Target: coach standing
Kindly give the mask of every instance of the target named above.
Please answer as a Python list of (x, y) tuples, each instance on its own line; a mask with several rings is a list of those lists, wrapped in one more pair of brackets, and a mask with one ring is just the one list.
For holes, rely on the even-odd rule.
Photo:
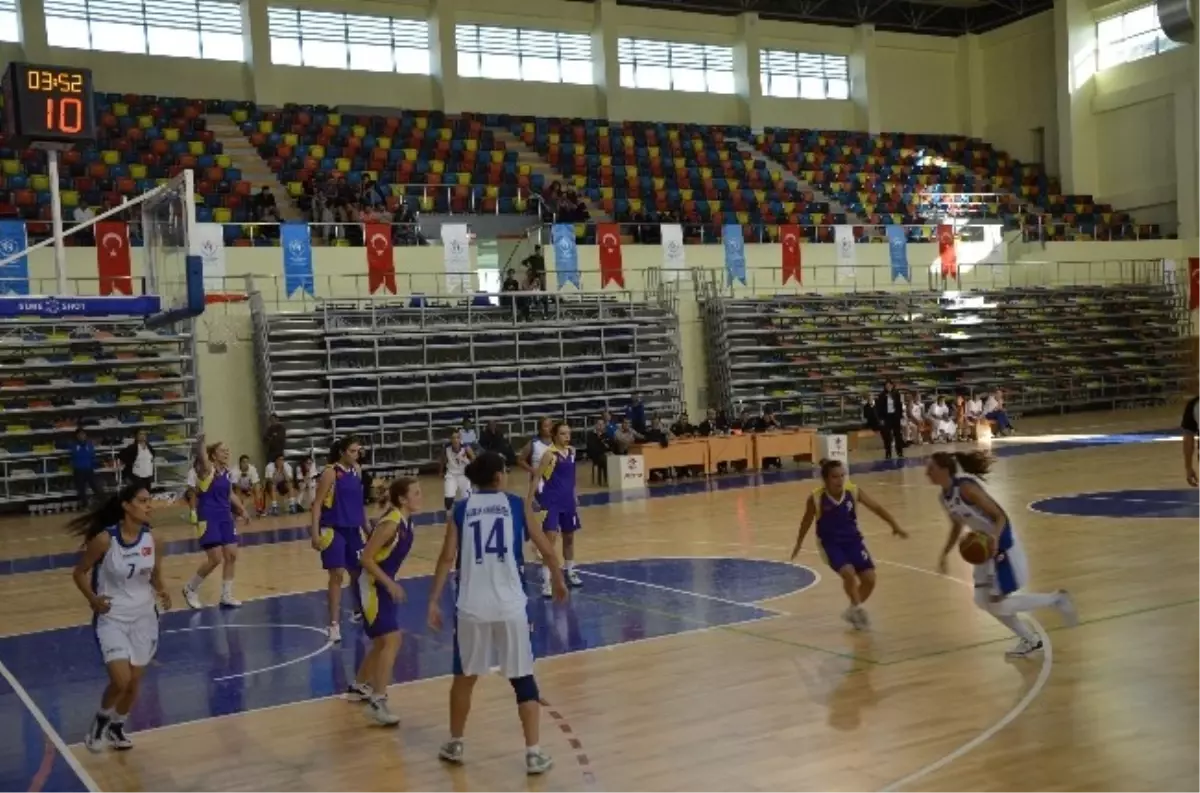
[(1183, 451), (1187, 481), (1192, 486), (1200, 486), (1200, 479), (1197, 474), (1196, 462), (1197, 452), (1197, 436), (1200, 432), (1200, 397), (1193, 397), (1186, 405), (1181, 422), (1181, 428), (1183, 432)]
[(884, 382), (884, 389), (877, 397), (875, 405), (875, 412), (881, 426), (879, 431), (885, 448), (885, 459), (891, 459), (893, 454), (893, 445), (898, 458), (904, 458), (904, 444), (902, 427), (903, 405), (900, 393), (896, 389), (893, 381), (889, 379)]

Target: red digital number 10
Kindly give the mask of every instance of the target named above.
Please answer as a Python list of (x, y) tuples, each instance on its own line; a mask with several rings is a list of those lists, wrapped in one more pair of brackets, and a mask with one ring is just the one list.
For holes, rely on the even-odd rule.
[[(78, 133), (82, 130), (84, 113), (81, 99), (68, 97), (58, 99), (46, 98), (46, 127), (48, 131), (57, 131), (68, 134)], [(56, 111), (56, 101), (58, 106)]]

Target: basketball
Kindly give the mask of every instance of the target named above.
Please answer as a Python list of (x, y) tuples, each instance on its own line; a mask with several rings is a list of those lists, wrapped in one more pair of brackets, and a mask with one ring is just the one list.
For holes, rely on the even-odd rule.
[(995, 552), (995, 541), (992, 536), (981, 532), (967, 531), (959, 542), (959, 550), (963, 559), (973, 565), (982, 564), (991, 559)]
[(322, 528), (319, 534), (319, 545), (321, 551), (328, 549), (332, 543), (334, 538), (334, 531), (330, 528)]

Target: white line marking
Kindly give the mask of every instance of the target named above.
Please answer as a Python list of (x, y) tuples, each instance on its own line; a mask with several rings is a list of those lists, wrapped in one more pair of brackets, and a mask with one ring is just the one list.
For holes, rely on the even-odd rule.
[[(621, 583), (639, 586), (715, 602), (746, 608), (768, 611), (784, 617), (785, 613), (773, 609), (763, 608), (754, 604), (738, 602), (718, 597), (685, 590), (678, 589), (663, 585), (599, 573), (580, 568), (576, 568), (579, 573), (583, 575)], [(721, 557), (709, 557), (713, 558), (723, 558)]]
[[(287, 628), (305, 630), (318, 633), (324, 636), (328, 634), (325, 630), (311, 626), (298, 624), (224, 624), (226, 625), (188, 627), (161, 631), (162, 635), (169, 634), (190, 632), (194, 631), (251, 628)], [(302, 656), (262, 668), (220, 677), (212, 678), (213, 682), (221, 682), (233, 679), (244, 678), (278, 669), (308, 660), (332, 648), (334, 642), (326, 641), (322, 646), (315, 650)]]
[(0, 674), (10, 686), (70, 768), (89, 791), (100, 791), (101, 789), (89, 773), (85, 770), (61, 736), (54, 728), (24, 688), (6, 665), (0, 662)]

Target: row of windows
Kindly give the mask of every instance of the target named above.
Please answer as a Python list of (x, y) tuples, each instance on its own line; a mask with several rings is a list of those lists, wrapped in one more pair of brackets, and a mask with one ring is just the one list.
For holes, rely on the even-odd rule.
[(235, 0), (44, 0), (44, 9), (48, 45), (57, 47), (228, 61), (244, 61), (243, 25), (240, 4)]
[(1148, 5), (1099, 21), (1096, 27), (1096, 69), (1102, 70), (1128, 62), (1160, 54), (1181, 45), (1167, 37), (1160, 27), (1156, 5)]
[(456, 25), (456, 40), (458, 75), (465, 77), (590, 85), (594, 83), (592, 61), (592, 42), (590, 34), (534, 30), (467, 24)]
[(271, 50), (271, 61), (276, 64), (412, 74), (430, 74), (430, 33), (427, 21), (329, 12), (317, 12), (286, 8), (268, 8), (268, 32)]

